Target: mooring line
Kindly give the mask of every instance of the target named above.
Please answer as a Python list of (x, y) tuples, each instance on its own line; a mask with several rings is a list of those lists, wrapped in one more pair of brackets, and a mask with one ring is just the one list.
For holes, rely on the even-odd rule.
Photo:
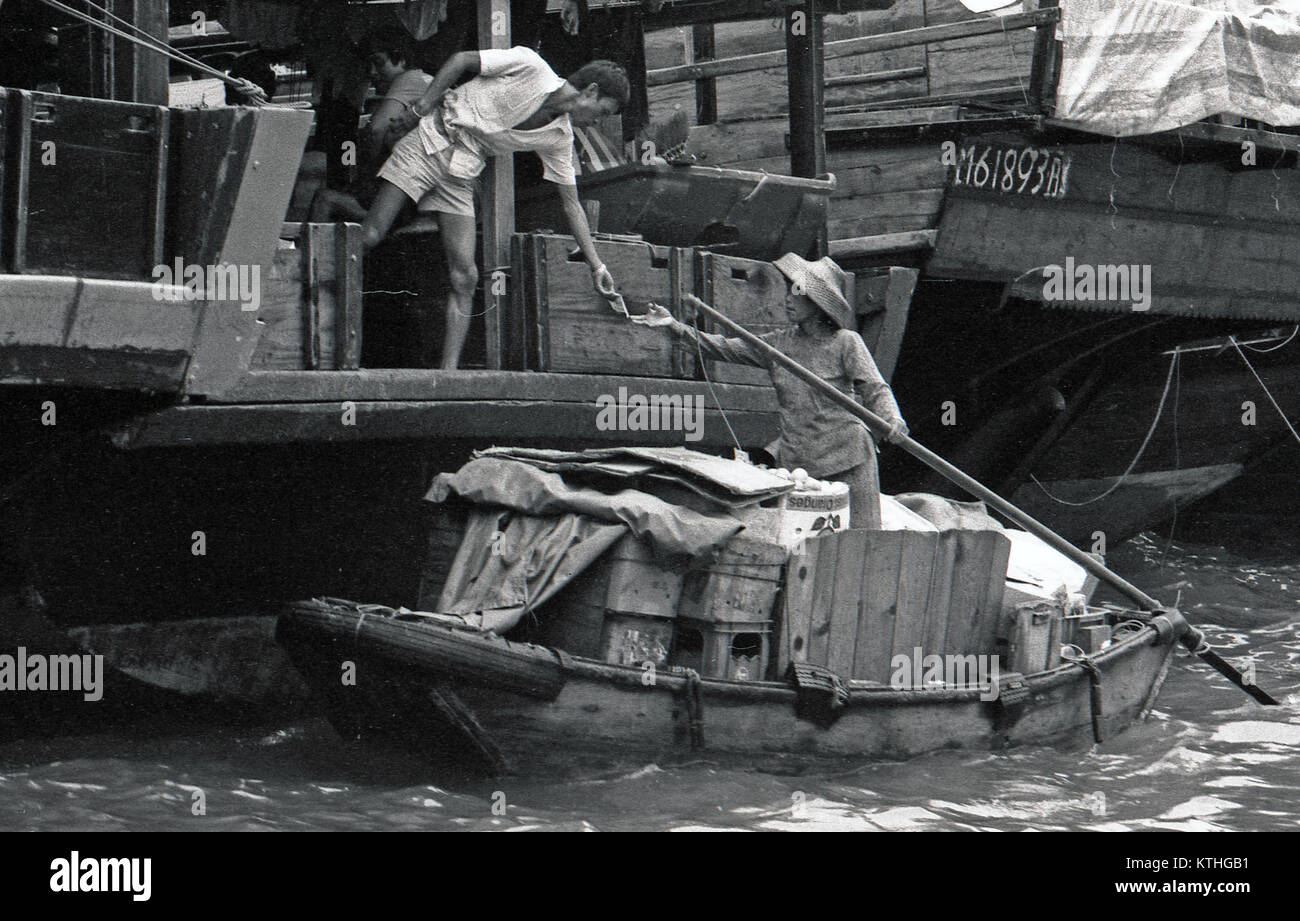
[(1171, 388), (1175, 370), (1179, 363), (1180, 351), (1176, 348), (1173, 353), (1165, 387), (1158, 406), (1156, 415), (1136, 455), (1121, 476), (1106, 490), (1098, 496), (1079, 502), (1063, 499), (1054, 495), (1031, 473), (1030, 478), (1048, 497), (1059, 504), (1076, 507), (1087, 506), (1107, 497), (1121, 486), (1137, 466), (1151, 439), (1162, 416), (1163, 410)]
[(1238, 344), (1235, 335), (1228, 338), (1230, 342), (1257, 381), (1294, 438), (1300, 444), (1300, 436), (1283, 410)]

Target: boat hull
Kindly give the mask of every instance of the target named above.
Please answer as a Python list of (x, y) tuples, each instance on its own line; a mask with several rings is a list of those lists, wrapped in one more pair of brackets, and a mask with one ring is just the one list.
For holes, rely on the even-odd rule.
[[(295, 605), (277, 624), (277, 638), (325, 702), (330, 718), (347, 739), (381, 739), (438, 756), (454, 751), (496, 770), (509, 770), (564, 754), (601, 753), (668, 759), (717, 754), (804, 759), (840, 758), (903, 759), (941, 749), (995, 750), (1026, 744), (1087, 744), (1095, 740), (1090, 677), (1073, 663), (1025, 678), (1019, 702), (964, 688), (902, 690), (850, 681), (851, 700), (829, 726), (796, 714), (797, 691), (784, 683), (701, 680), (570, 657), (558, 651), (357, 612), (355, 605)], [(1104, 740), (1126, 728), (1151, 706), (1170, 660), (1173, 642), (1144, 627), (1093, 657), (1100, 674), (1099, 736)], [(510, 658), (532, 678), (508, 686)], [(355, 683), (340, 682), (341, 667), (352, 662)], [(487, 649), (475, 673), (465, 662)]]

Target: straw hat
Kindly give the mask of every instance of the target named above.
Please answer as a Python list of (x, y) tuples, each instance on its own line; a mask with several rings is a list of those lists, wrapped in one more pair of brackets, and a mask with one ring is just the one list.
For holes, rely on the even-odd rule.
[(854, 310), (847, 300), (844, 293), (848, 276), (829, 256), (812, 263), (793, 253), (787, 253), (773, 263), (795, 285), (798, 292), (807, 295), (840, 329), (856, 329)]

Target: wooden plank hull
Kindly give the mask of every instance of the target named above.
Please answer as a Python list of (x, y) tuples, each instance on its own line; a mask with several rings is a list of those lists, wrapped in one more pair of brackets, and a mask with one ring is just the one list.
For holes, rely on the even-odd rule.
[[(276, 636), (315, 688), (327, 697), (333, 720), (348, 731), (437, 753), (465, 747), (467, 735), (478, 739), (468, 746), (482, 756), (485, 738), (503, 759), (495, 765), (519, 768), (562, 753), (601, 752), (659, 758), (683, 757), (699, 751), (747, 756), (811, 758), (905, 758), (944, 748), (995, 750), (1012, 745), (1089, 742), (1094, 738), (1088, 676), (1078, 665), (1066, 665), (1026, 678), (1030, 696), (1021, 704), (982, 699), (978, 689), (899, 690), (853, 682), (850, 703), (828, 729), (795, 715), (796, 691), (782, 683), (702, 680), (693, 699), (689, 679), (662, 673), (647, 682), (645, 670), (572, 658), (548, 649), (375, 617), (363, 622), (359, 614), (304, 615), (300, 607), (282, 616)], [(1122, 730), (1151, 705), (1173, 648), (1147, 627), (1120, 640), (1094, 658), (1102, 673), (1100, 726), (1104, 738)], [(411, 631), (440, 631), (442, 651), (415, 658), (396, 652)], [(507, 647), (535, 678), (529, 686), (506, 687), (494, 677)], [(459, 718), (441, 719), (426, 702), (432, 688), (464, 705)], [(357, 682), (348, 688), (339, 686), (339, 657), (355, 662)], [(477, 671), (467, 664), (472, 646), (497, 646), (477, 662)], [(689, 713), (699, 714), (694, 735)]]

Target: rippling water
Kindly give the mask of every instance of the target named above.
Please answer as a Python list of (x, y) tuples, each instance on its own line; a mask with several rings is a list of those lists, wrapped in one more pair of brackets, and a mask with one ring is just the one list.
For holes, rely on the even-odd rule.
[[(1294, 547), (1269, 560), (1256, 551), (1247, 559), (1223, 548), (1166, 543), (1145, 535), (1119, 549), (1110, 561), (1120, 572), (1165, 601), (1180, 593), (1184, 611), (1230, 659), (1253, 652), (1258, 681), (1285, 705), (1262, 709), (1197, 661), (1180, 654), (1150, 719), (1092, 750), (1018, 749), (1006, 753), (944, 752), (899, 763), (837, 765), (799, 774), (777, 774), (710, 760), (658, 765), (635, 761), (551, 765), (523, 776), (486, 780), (429, 771), (420, 764), (343, 747), (323, 721), (239, 731), (197, 727), (161, 736), (127, 732), (0, 745), (0, 828), (68, 830), (451, 829), (999, 829), (1073, 829), (1294, 830), (1300, 827), (1300, 567)], [(191, 815), (195, 789), (206, 796), (206, 816)]]

